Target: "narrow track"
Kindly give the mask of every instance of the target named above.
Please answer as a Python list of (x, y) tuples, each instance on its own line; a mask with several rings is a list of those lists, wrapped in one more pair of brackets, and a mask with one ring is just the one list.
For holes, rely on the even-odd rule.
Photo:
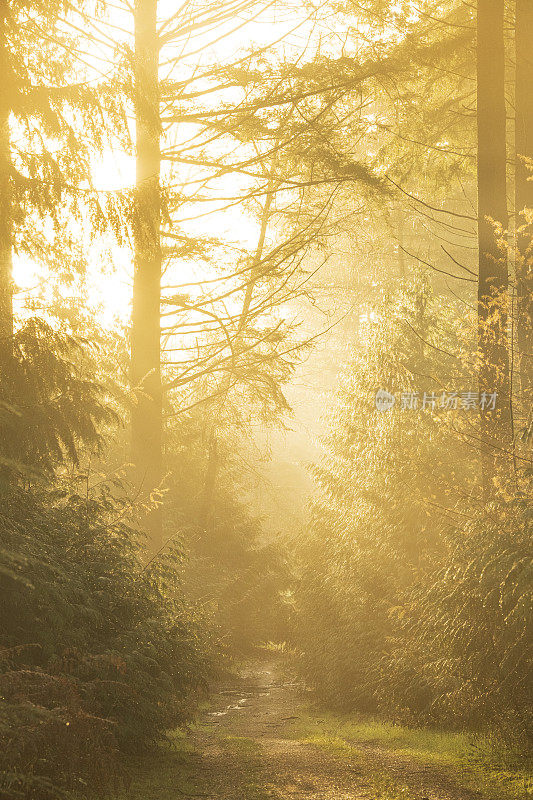
[(417, 763), (372, 746), (358, 743), (337, 752), (291, 736), (291, 721), (298, 720), (306, 701), (298, 687), (284, 679), (276, 661), (254, 665), (243, 671), (241, 679), (219, 689), (209, 710), (190, 734), (193, 746), (191, 758), (185, 769), (185, 783), (173, 792), (167, 781), (167, 792), (162, 797), (205, 798), (209, 800), (357, 800), (479, 800), (485, 797), (482, 793), (465, 787), (445, 770)]

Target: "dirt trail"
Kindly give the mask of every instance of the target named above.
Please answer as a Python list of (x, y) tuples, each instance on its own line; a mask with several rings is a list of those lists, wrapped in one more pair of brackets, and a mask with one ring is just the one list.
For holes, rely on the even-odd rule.
[(305, 703), (299, 688), (285, 680), (276, 662), (256, 665), (245, 671), (238, 683), (221, 688), (212, 705), (192, 734), (194, 745), (194, 761), (186, 785), (174, 796), (190, 798), (202, 797), (211, 800), (355, 800), (383, 798), (404, 798), (408, 800), (473, 800), (484, 796), (479, 792), (465, 789), (443, 770), (399, 758), (378, 748), (359, 744), (342, 752), (319, 747), (308, 741), (302, 741), (287, 735), (292, 720), (297, 720)]

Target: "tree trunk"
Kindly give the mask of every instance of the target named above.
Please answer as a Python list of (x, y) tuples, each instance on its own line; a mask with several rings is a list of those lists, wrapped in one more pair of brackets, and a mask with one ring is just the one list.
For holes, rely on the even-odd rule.
[(12, 167), (10, 141), (10, 125), (11, 95), (14, 90), (10, 67), (7, 40), (7, 31), (9, 7), (7, 0), (0, 0), (0, 73), (1, 77), (0, 82), (0, 346), (10, 347), (13, 334), (13, 290), (12, 267), (12, 242), (13, 220), (11, 178)]
[(407, 274), (407, 270), (405, 256), (405, 218), (402, 211), (398, 210), (395, 215), (397, 242), (397, 260), (399, 276), (401, 281), (405, 281)]
[(496, 408), (481, 408), (481, 436), (483, 443), (483, 481), (486, 493), (490, 491), (499, 460), (509, 448), (510, 417), (509, 362), (507, 335), (508, 313), (507, 308), (508, 276), (506, 251), (499, 243), (495, 224), (506, 230), (508, 223), (506, 193), (506, 126), (504, 24), (504, 0), (478, 0), (477, 37), (478, 217), (479, 259), (478, 312), (479, 395), (497, 393)]
[(213, 533), (214, 521), (216, 487), (219, 457), (218, 454), (218, 444), (216, 430), (214, 425), (210, 433), (208, 445), (208, 453), (206, 473), (202, 497), (200, 504), (200, 523), (205, 533)]
[[(161, 215), (160, 168), (160, 129), (158, 68), (159, 58), (156, 24), (157, 14), (157, 0), (135, 0), (136, 109), (136, 209), (134, 221), (135, 254), (131, 343), (131, 381), (137, 400), (132, 413), (132, 454), (139, 486), (143, 495), (157, 491), (162, 482), (162, 396), (160, 358), (160, 313), (161, 267), (160, 225)], [(160, 505), (148, 513), (145, 524), (153, 549), (158, 550), (162, 545), (162, 514)]]
[[(516, 56), (516, 86), (515, 95), (516, 123), (515, 146), (516, 150), (515, 203), (517, 215), (517, 266), (516, 270), (517, 286), (517, 312), (516, 323), (522, 397), (525, 408), (529, 409), (533, 400), (533, 297), (533, 224), (528, 224), (524, 216), (519, 216), (527, 207), (533, 215), (533, 137), (533, 3), (529, 0), (516, 0), (516, 29), (515, 34)], [(529, 169), (526, 165), (524, 157), (530, 160)]]

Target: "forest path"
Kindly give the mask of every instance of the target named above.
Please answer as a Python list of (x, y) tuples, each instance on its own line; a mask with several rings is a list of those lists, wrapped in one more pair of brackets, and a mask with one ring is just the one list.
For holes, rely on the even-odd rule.
[[(200, 720), (188, 734), (179, 734), (162, 764), (161, 757), (141, 780), (131, 786), (127, 796), (147, 800), (172, 800), (203, 798), (207, 800), (378, 800), (480, 800), (488, 795), (465, 786), (465, 781), (443, 767), (425, 764), (409, 757), (361, 742), (348, 743), (340, 739), (298, 734), (298, 721), (303, 716), (309, 721), (308, 703), (300, 688), (285, 678), (280, 660), (270, 660), (248, 665), (237, 679), (219, 689), (212, 699), (209, 709), (203, 712)], [(320, 725), (320, 713), (315, 720)]]

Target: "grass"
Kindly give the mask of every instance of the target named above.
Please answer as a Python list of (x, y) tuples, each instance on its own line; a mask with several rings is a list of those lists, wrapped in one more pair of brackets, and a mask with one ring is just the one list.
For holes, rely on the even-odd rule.
[(314, 713), (309, 709), (299, 718), (286, 726), (284, 734), (287, 738), (309, 740), (318, 734), (325, 734), (350, 742), (355, 742), (377, 746), (400, 753), (404, 752), (411, 757), (418, 757), (425, 761), (431, 760), (440, 763), (453, 763), (459, 755), (465, 752), (469, 745), (469, 740), (466, 734), (417, 729), (374, 720), (359, 720), (346, 716), (338, 716), (331, 713)]
[[(331, 755), (339, 766), (344, 763), (346, 775), (352, 775), (370, 790), (373, 800), (418, 800), (423, 795), (465, 798), (465, 789), (475, 789), (487, 800), (525, 800), (532, 797), (532, 772), (489, 739), (475, 739), (468, 734), (407, 727), (373, 719), (327, 713), (302, 702), (284, 723), (275, 729), (274, 736), (303, 743), (302, 759), (310, 758), (310, 748), (317, 748)], [(222, 797), (226, 800), (284, 800), (294, 797), (293, 788), (275, 787), (262, 759), (261, 735), (256, 739), (234, 734), (235, 727), (229, 717), (216, 722), (197, 722), (188, 733), (178, 730), (170, 733), (160, 745), (129, 766), (133, 783), (119, 796), (121, 800), (170, 800)], [(311, 751), (311, 764), (315, 758)]]
[[(310, 707), (302, 707), (297, 718), (288, 721), (277, 735), (313, 746), (329, 753), (363, 776), (375, 800), (411, 800), (420, 795), (416, 788), (410, 785), (409, 771), (415, 763), (433, 766), (437, 787), (439, 778), (453, 781), (460, 793), (461, 788), (479, 790), (485, 797), (512, 800), (524, 800), (532, 797), (532, 773), (518, 764), (487, 740), (475, 740), (467, 734), (412, 728), (370, 719), (363, 719), (320, 712)], [(194, 732), (202, 739), (207, 733), (210, 743), (220, 751), (220, 775), (215, 775), (204, 768), (202, 746), (195, 743), (197, 737), (178, 730), (173, 732), (154, 752), (143, 757), (141, 764), (132, 764), (133, 782), (123, 797), (132, 800), (174, 800), (217, 796), (219, 780), (227, 800), (281, 800), (282, 795), (268, 786), (268, 776), (264, 775), (261, 764), (261, 746), (255, 739), (232, 734), (230, 729), (220, 727), (215, 731), (212, 725), (203, 723), (194, 726)], [(387, 755), (406, 767), (404, 771), (387, 769)], [(377, 748), (377, 755), (369, 757), (368, 747)], [(385, 760), (380, 763), (381, 753)]]
[[(513, 800), (533, 797), (533, 773), (530, 765), (525, 765), (512, 755), (498, 747), (493, 740), (472, 737), (469, 733), (450, 732), (408, 727), (371, 719), (363, 719), (321, 712), (305, 707), (298, 718), (287, 723), (282, 734), (286, 738), (300, 740), (328, 751), (341, 758), (358, 759), (365, 754), (365, 747), (370, 746), (407, 762), (412, 761), (433, 766), (454, 780), (457, 784), (466, 788), (480, 790), (488, 796), (509, 798)], [(407, 787), (395, 788), (390, 785), (380, 789), (386, 776), (378, 770), (374, 775), (378, 795), (388, 798), (406, 797)]]

